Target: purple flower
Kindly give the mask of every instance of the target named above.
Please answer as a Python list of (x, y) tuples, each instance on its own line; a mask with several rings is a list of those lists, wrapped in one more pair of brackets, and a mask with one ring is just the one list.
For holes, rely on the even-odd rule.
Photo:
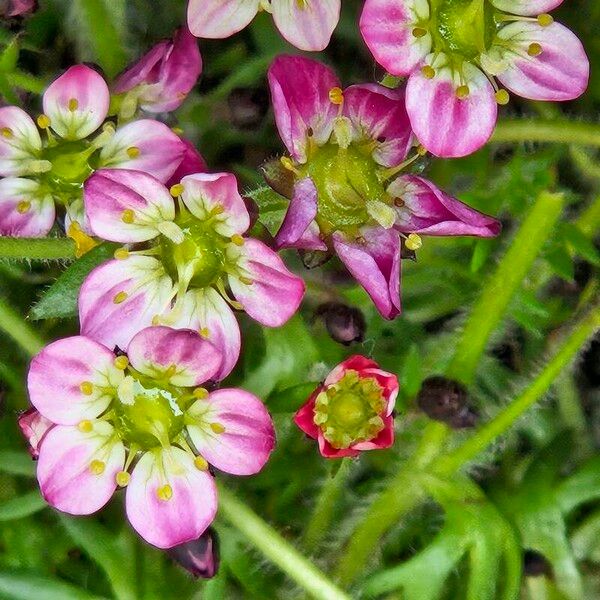
[(235, 176), (227, 173), (199, 173), (187, 176), (170, 190), (178, 197), (177, 206), (171, 194), (158, 180), (147, 174), (128, 170), (99, 170), (86, 181), (84, 193), (86, 213), (92, 232), (100, 238), (131, 245), (145, 244), (132, 250), (122, 249), (115, 253), (116, 259), (106, 262), (92, 271), (83, 284), (79, 296), (79, 312), (82, 334), (111, 347), (115, 345), (125, 349), (136, 332), (153, 323), (198, 330), (222, 351), (225, 356), (216, 377), (221, 380), (236, 364), (240, 350), (240, 331), (231, 307), (244, 310), (263, 325), (274, 327), (282, 325), (296, 312), (304, 293), (304, 282), (289, 271), (276, 253), (258, 240), (243, 237), (250, 224), (248, 212), (238, 190)]
[(276, 26), (287, 41), (301, 50), (318, 51), (325, 49), (339, 20), (341, 5), (341, 0), (247, 0), (190, 0), (188, 6), (188, 25), (193, 34), (201, 38), (220, 39), (228, 37), (240, 31), (250, 23), (260, 9), (272, 13)]
[(407, 160), (413, 137), (405, 107), (403, 91), (372, 84), (352, 86), (343, 91), (335, 74), (319, 62), (299, 57), (282, 56), (275, 59), (268, 73), (277, 126), (291, 157), (282, 157), (283, 166), (290, 170), (295, 179), (293, 194), (286, 216), (276, 238), (278, 246), (312, 250), (325, 250), (332, 247), (351, 273), (369, 294), (384, 317), (393, 319), (400, 311), (400, 260), (401, 238), (414, 250), (421, 243), (418, 234), (439, 235), (469, 235), (487, 237), (498, 235), (500, 228), (499, 222), (472, 209), (441, 191), (429, 181), (418, 176), (398, 174), (418, 156), (419, 152)]
[(21, 16), (34, 12), (37, 7), (37, 0), (0, 0), (0, 16), (7, 18)]
[(32, 361), (28, 378), (28, 387), (32, 404), (52, 425), (40, 442), (37, 475), (43, 496), (50, 505), (69, 514), (86, 515), (102, 509), (118, 487), (126, 487), (126, 512), (131, 525), (148, 542), (160, 548), (168, 548), (199, 538), (214, 519), (217, 509), (217, 490), (208, 465), (235, 475), (251, 475), (261, 470), (274, 447), (275, 437), (272, 421), (261, 400), (241, 389), (220, 389), (210, 393), (200, 385), (217, 375), (223, 357), (217, 348), (193, 331), (151, 327), (139, 332), (129, 344), (128, 356), (118, 356), (101, 344), (82, 336), (66, 338), (48, 345)]
[(509, 93), (498, 87), (494, 77), (507, 89), (515, 94), (532, 100), (553, 101), (571, 100), (581, 95), (587, 87), (589, 75), (589, 63), (582, 44), (574, 34), (545, 13), (561, 4), (562, 0), (446, 0), (434, 2), (427, 0), (366, 0), (360, 21), (362, 35), (375, 58), (390, 74), (408, 78), (406, 104), (412, 127), (417, 137), (427, 150), (438, 156), (457, 157), (469, 154), (483, 146), (492, 134), (497, 119), (497, 105), (509, 102)]

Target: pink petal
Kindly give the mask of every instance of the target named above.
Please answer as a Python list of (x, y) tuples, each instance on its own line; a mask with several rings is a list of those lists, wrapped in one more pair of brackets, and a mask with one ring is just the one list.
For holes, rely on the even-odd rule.
[(362, 451), (390, 448), (394, 442), (394, 420), (392, 416), (383, 417), (384, 423), (384, 427), (377, 436), (377, 437), (371, 440), (357, 443), (352, 446), (352, 449)]
[(290, 272), (277, 254), (260, 241), (252, 239), (246, 239), (241, 249), (241, 259), (238, 265), (242, 270), (245, 276), (252, 280), (251, 284), (244, 283), (237, 277), (230, 275), (229, 281), (232, 292), (250, 316), (266, 326), (275, 327), (281, 326), (296, 313), (304, 294), (305, 288), (303, 280)]
[(300, 3), (296, 0), (276, 0), (271, 3), (272, 14), (277, 27), (285, 39), (293, 45), (302, 50), (311, 51), (317, 51), (324, 50), (328, 45), (333, 32), (339, 21), (341, 6), (341, 0), (316, 0), (306, 3)]
[[(161, 263), (154, 258), (145, 256), (131, 256), (124, 260), (111, 260), (94, 269), (86, 278), (80, 290), (78, 304), (82, 334), (99, 341), (111, 348), (117, 346), (125, 351), (133, 335), (151, 325), (154, 317), (163, 314), (169, 306), (173, 293), (173, 283), (165, 273)], [(124, 300), (115, 304), (115, 298), (123, 292), (128, 296)]]
[(307, 401), (295, 414), (293, 419), (296, 425), (308, 436), (314, 439), (317, 439), (321, 430), (319, 428), (314, 422), (314, 407), (316, 398), (324, 388), (323, 386), (319, 386), (311, 395)]
[(29, 115), (20, 108), (13, 106), (0, 107), (0, 176), (15, 176), (28, 174), (32, 171), (29, 162), (37, 158), (42, 148), (42, 142), (37, 127)]
[(83, 139), (98, 129), (106, 117), (108, 112), (110, 97), (108, 87), (102, 76), (96, 71), (84, 65), (77, 65), (70, 68), (47, 88), (43, 96), (43, 111), (51, 119), (51, 127), (59, 136), (71, 140)]
[[(115, 440), (113, 427), (107, 422), (95, 421), (91, 432), (81, 432), (78, 427), (57, 426), (48, 431), (41, 445), (37, 468), (37, 476), (42, 494), (48, 503), (59, 510), (73, 515), (87, 515), (99, 510), (109, 501), (116, 488), (116, 475), (123, 467), (125, 459), (125, 449), (121, 442)], [(95, 474), (90, 467), (93, 461), (100, 461), (104, 463), (104, 470), (99, 474)]]
[(180, 182), (185, 176), (194, 174), (207, 172), (208, 168), (204, 159), (203, 158), (190, 141), (184, 138), (179, 138), (184, 147), (184, 152), (182, 160), (180, 164), (167, 183), (167, 188)]
[(500, 222), (493, 218), (471, 208), (465, 204), (441, 191), (431, 182), (421, 177), (410, 175), (404, 175), (399, 177), (389, 186), (387, 191), (392, 197), (402, 199), (405, 205), (397, 209), (397, 218), (395, 227), (405, 233), (415, 233), (429, 235), (465, 235), (483, 237), (493, 237), (499, 234), (501, 227)]
[[(198, 538), (215, 518), (217, 510), (217, 493), (213, 478), (207, 471), (202, 471), (195, 467), (193, 459), (189, 454), (175, 446), (164, 450), (157, 449), (145, 453), (134, 468), (126, 493), (126, 509), (128, 518), (132, 526), (148, 543), (163, 549), (172, 547)], [(167, 484), (170, 488), (171, 498), (162, 500), (157, 493)]]
[(324, 386), (330, 386), (336, 383), (341, 379), (342, 379), (348, 370), (354, 370), (360, 372), (367, 369), (377, 369), (380, 367), (376, 362), (361, 355), (353, 355), (335, 367), (328, 375), (324, 382)]
[[(36, 180), (21, 178), (10, 178), (0, 179), (0, 235), (15, 237), (44, 237), (51, 229), (54, 224), (55, 216), (55, 205), (53, 199)], [(27, 210), (22, 212), (23, 203), (29, 203)]]
[(559, 6), (565, 0), (490, 0), (491, 4), (497, 8), (512, 14), (527, 16), (536, 16), (540, 14), (549, 12)]
[(227, 237), (245, 232), (250, 225), (250, 218), (244, 202), (239, 193), (235, 175), (228, 173), (199, 173), (182, 178), (181, 184), (185, 187), (182, 198), (186, 206), (194, 216), (201, 220), (207, 220), (215, 209), (224, 211), (215, 218), (215, 230), (220, 234)]
[(427, 21), (429, 16), (429, 3), (418, 0), (366, 0), (360, 19), (360, 31), (369, 49), (377, 62), (381, 65), (390, 73), (397, 76), (406, 76), (419, 66), (430, 51), (432, 42), (430, 33), (417, 39), (412, 32), (419, 22)]
[(348, 240), (339, 233), (334, 234), (333, 239), (334, 247), (339, 257), (357, 281), (369, 294), (382, 316), (388, 319), (392, 319), (400, 313), (400, 243), (398, 233), (393, 230), (386, 230), (380, 227), (373, 227), (362, 232), (364, 243)]
[[(31, 402), (43, 416), (55, 423), (62, 425), (74, 425), (82, 421), (96, 418), (107, 408), (112, 399), (112, 395), (104, 390), (108, 387), (115, 387), (122, 378), (122, 373), (113, 366), (114, 354), (104, 346), (86, 337), (74, 336), (56, 341), (45, 347), (31, 362), (28, 377), (28, 388)], [(92, 393), (85, 394), (80, 387), (83, 382), (91, 383), (93, 388)]]
[[(556, 23), (543, 27), (531, 22), (516, 22), (508, 25), (499, 32), (499, 36), (510, 44), (510, 48), (519, 51), (519, 54), (509, 54), (507, 58), (510, 66), (496, 77), (504, 86), (517, 95), (530, 99), (548, 101), (566, 101), (579, 97), (587, 88), (589, 77), (589, 62), (582, 44), (575, 34), (561, 24)], [(530, 56), (527, 51), (531, 43), (538, 43), (542, 49), (542, 53), (534, 57)]]
[(328, 141), (333, 129), (334, 120), (339, 111), (339, 106), (330, 102), (329, 93), (331, 89), (340, 87), (340, 82), (331, 69), (316, 61), (298, 56), (279, 55), (269, 67), (268, 76), (276, 122), (281, 137), (292, 157), (303, 164), (306, 160), (306, 151), (309, 133), (316, 144), (321, 145)]
[(321, 434), (318, 438), (319, 450), (322, 456), (326, 458), (334, 458), (355, 457), (360, 455), (360, 451), (355, 449), (351, 447), (343, 449), (337, 449), (332, 447), (331, 445)]
[(194, 35), (201, 38), (218, 39), (226, 38), (240, 31), (250, 23), (258, 11), (259, 7), (259, 0), (189, 0), (187, 16), (189, 28)]
[(464, 62), (463, 67), (464, 79), (470, 90), (468, 98), (458, 99), (456, 92), (459, 83), (452, 80), (447, 67), (437, 68), (438, 72), (433, 79), (426, 78), (420, 70), (414, 72), (409, 79), (406, 92), (406, 105), (414, 133), (423, 146), (434, 155), (442, 157), (459, 157), (467, 155), (481, 148), (492, 134), (497, 119), (497, 105), (491, 84), (482, 72), (472, 64)]
[[(101, 169), (92, 174), (84, 184), (84, 202), (89, 226), (94, 234), (106, 240), (125, 243), (141, 242), (150, 240), (160, 235), (157, 227), (161, 222), (174, 220), (175, 216), (175, 206), (174, 201), (168, 190), (155, 178), (143, 172), (129, 170)], [(122, 217), (125, 210), (134, 212), (133, 223), (125, 222)]]
[(215, 376), (221, 367), (222, 359), (220, 351), (209, 342), (200, 337), (198, 331), (186, 330), (177, 330), (166, 327), (159, 326), (147, 328), (135, 335), (129, 344), (127, 351), (131, 365), (140, 372), (151, 377), (156, 377), (157, 373), (163, 373), (175, 365), (177, 371), (168, 377), (168, 381), (171, 385), (183, 387), (191, 387), (198, 386)]
[[(119, 128), (113, 137), (102, 149), (100, 156), (100, 166), (105, 167), (142, 171), (151, 175), (162, 182), (168, 181), (180, 164), (185, 152), (185, 147), (178, 136), (165, 124), (155, 120), (145, 119), (135, 121)], [(127, 152), (135, 152), (136, 156), (132, 158)]]
[[(261, 400), (254, 395), (240, 389), (221, 389), (211, 393), (207, 399), (199, 400), (192, 405), (186, 414), (186, 418), (198, 417), (198, 425), (188, 424), (187, 428), (190, 438), (196, 449), (207, 461), (218, 469), (236, 475), (251, 475), (259, 472), (267, 461), (275, 445), (275, 433), (272, 420)], [(214, 433), (209, 424), (216, 424), (224, 427), (223, 433)]]
[(12, 17), (21, 16), (34, 11), (37, 5), (37, 0), (8, 0), (8, 6), (5, 7), (5, 3), (3, 3), (3, 10), (8, 11), (2, 15), (8, 17)]
[(344, 91), (344, 114), (349, 117), (355, 128), (357, 138), (370, 141), (377, 140), (378, 144), (373, 152), (374, 159), (381, 165), (391, 167), (398, 165), (405, 159), (412, 145), (413, 135), (405, 105), (405, 97), (404, 90), (400, 88), (393, 90), (377, 84), (354, 85)]
[(28, 450), (33, 459), (37, 459), (39, 455), (39, 447), (49, 429), (55, 425), (47, 419), (35, 408), (31, 408), (17, 416), (18, 424), (21, 431), (26, 440), (28, 446)]

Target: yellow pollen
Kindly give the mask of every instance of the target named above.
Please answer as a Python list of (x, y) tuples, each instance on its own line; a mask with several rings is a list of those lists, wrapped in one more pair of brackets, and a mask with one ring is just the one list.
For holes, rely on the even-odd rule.
[(423, 145), (419, 144), (416, 149), (416, 150), (419, 155), (420, 156), (424, 156), (427, 154), (427, 150)]
[(14, 138), (14, 134), (12, 129), (8, 127), (4, 127), (0, 129), (0, 132), (2, 136), (8, 139)]
[(208, 462), (201, 456), (197, 456), (194, 460), (194, 464), (196, 468), (202, 471), (204, 471), (208, 470)]
[(210, 427), (213, 432), (217, 434), (220, 434), (225, 432), (225, 428), (222, 424), (214, 422), (210, 423)]
[(193, 396), (200, 399), (204, 399), (204, 398), (208, 397), (209, 393), (205, 388), (200, 387), (193, 389)]
[(17, 212), (21, 214), (27, 213), (30, 209), (32, 204), (28, 201), (21, 201), (17, 204), (16, 208)]
[(527, 51), (530, 56), (534, 57), (539, 56), (542, 52), (542, 48), (540, 44), (536, 42), (532, 42), (529, 46)]
[(412, 31), (412, 35), (417, 38), (425, 37), (424, 36), (428, 33), (426, 29), (419, 27), (415, 27)]
[(80, 384), (79, 388), (82, 394), (86, 395), (90, 395), (93, 393), (94, 387), (92, 383), (88, 381), (85, 381)]
[(280, 159), (282, 166), (286, 169), (290, 171), (295, 171), (295, 167), (293, 162), (290, 158), (286, 156), (282, 156)]
[(405, 242), (405, 246), (410, 250), (416, 251), (422, 247), (422, 242), (421, 238), (418, 234), (412, 233), (408, 235), (408, 236)]
[(82, 432), (87, 433), (91, 432), (93, 429), (93, 425), (91, 421), (89, 420), (82, 420), (78, 425), (78, 429)]
[(244, 244), (244, 239), (240, 234), (235, 234), (231, 236), (231, 242), (238, 246), (243, 246)]
[(93, 248), (98, 245), (98, 242), (84, 232), (81, 228), (80, 224), (76, 221), (72, 221), (69, 225), (67, 232), (67, 236), (71, 238), (75, 243), (76, 248), (75, 253), (78, 258), (82, 256)]
[(129, 363), (128, 357), (123, 355), (116, 357), (113, 362), (114, 365), (116, 369), (122, 370), (126, 369)]
[(37, 117), (37, 124), (40, 129), (44, 130), (49, 128), (51, 124), (51, 120), (47, 115), (43, 114), (42, 114)]
[(239, 281), (245, 285), (251, 285), (255, 282), (252, 279), (244, 276), (240, 276), (239, 279)]
[(92, 473), (96, 475), (100, 475), (104, 472), (106, 465), (103, 461), (97, 460), (93, 460), (90, 464), (89, 468)]
[(331, 103), (336, 105), (340, 105), (344, 102), (344, 98), (342, 89), (338, 87), (335, 87), (331, 89), (330, 88), (328, 96)]
[(209, 338), (210, 334), (209, 329), (205, 327), (203, 329), (202, 327), (199, 331), (200, 336), (206, 339)]
[(129, 209), (125, 209), (122, 213), (121, 215), (121, 219), (124, 223), (129, 224), (133, 224), (134, 222), (135, 214), (133, 210)]
[(553, 17), (549, 14), (541, 14), (537, 17), (537, 21), (540, 26), (545, 27), (551, 25), (554, 21)]
[(505, 90), (504, 89), (500, 89), (495, 93), (495, 97), (496, 101), (499, 105), (506, 105), (509, 103), (510, 97), (509, 93)]
[(128, 298), (128, 294), (126, 292), (122, 291), (121, 291), (114, 296), (113, 301), (115, 304), (119, 304), (123, 302)]
[(120, 487), (124, 487), (127, 486), (130, 481), (131, 477), (129, 473), (125, 471), (120, 471), (116, 474), (115, 478), (116, 482)]
[(114, 251), (114, 258), (118, 260), (124, 260), (128, 258), (129, 256), (129, 251), (125, 248), (120, 248)]
[(156, 494), (158, 498), (159, 499), (163, 501), (167, 501), (171, 499), (173, 495), (173, 491), (170, 485), (167, 484), (163, 486), (158, 488), (157, 487)]
[(78, 100), (74, 98), (71, 98), (68, 102), (68, 107), (69, 111), (73, 112), (77, 110), (79, 105)]
[(456, 96), (461, 100), (465, 99), (469, 96), (470, 92), (469, 86), (465, 85), (460, 85), (456, 90)]
[(127, 148), (126, 152), (129, 157), (129, 158), (133, 159), (138, 157), (139, 156), (141, 152), (139, 148), (134, 146), (130, 146), (132, 147)]
[(152, 324), (153, 326), (157, 326), (161, 324), (161, 319), (160, 315), (155, 315), (152, 319)]
[(176, 197), (181, 196), (184, 191), (184, 187), (181, 183), (171, 186), (170, 190), (170, 194), (174, 197)]
[(429, 65), (425, 65), (421, 68), (421, 72), (425, 78), (429, 79), (433, 79), (435, 77), (436, 73), (435, 69)]

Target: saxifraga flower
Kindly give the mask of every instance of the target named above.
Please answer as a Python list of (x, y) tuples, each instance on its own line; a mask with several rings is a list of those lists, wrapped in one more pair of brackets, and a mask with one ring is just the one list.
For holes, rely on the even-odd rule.
[(31, 403), (51, 425), (38, 444), (37, 476), (43, 496), (50, 505), (66, 513), (77, 515), (90, 514), (104, 507), (118, 487), (126, 487), (126, 512), (131, 525), (148, 542), (160, 548), (168, 548), (199, 538), (214, 519), (217, 509), (217, 490), (208, 464), (234, 475), (249, 475), (261, 471), (275, 444), (274, 428), (267, 410), (258, 398), (240, 389), (220, 389), (210, 393), (201, 385), (219, 373), (222, 357), (217, 348), (193, 331), (151, 326), (137, 334), (129, 346), (128, 355), (117, 356), (106, 347), (83, 336), (62, 339), (45, 347), (32, 361), (27, 379)]

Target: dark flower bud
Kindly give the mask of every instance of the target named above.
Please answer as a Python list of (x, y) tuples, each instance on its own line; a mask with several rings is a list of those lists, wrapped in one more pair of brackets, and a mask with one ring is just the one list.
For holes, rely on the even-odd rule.
[(354, 342), (363, 342), (366, 328), (366, 323), (362, 312), (356, 308), (341, 303), (329, 302), (318, 306), (314, 316), (323, 318), (327, 330), (332, 339), (341, 344), (348, 345)]
[(218, 537), (215, 531), (210, 527), (200, 538), (174, 547), (167, 550), (168, 555), (176, 562), (190, 573), (196, 578), (210, 579), (215, 576), (218, 571), (219, 565), (219, 550)]
[(421, 410), (432, 419), (444, 422), (456, 429), (471, 427), (476, 423), (477, 413), (467, 405), (468, 395), (466, 388), (458, 382), (441, 376), (433, 376), (424, 381), (417, 398), (417, 403)]
[(525, 575), (532, 577), (545, 576), (552, 577), (552, 568), (549, 562), (544, 555), (535, 550), (527, 549), (523, 555), (523, 570)]
[(312, 269), (317, 268), (325, 264), (331, 259), (333, 255), (331, 251), (309, 250), (298, 250), (299, 255), (304, 266), (308, 269)]
[(268, 185), (277, 193), (289, 199), (293, 197), (295, 181), (294, 173), (285, 167), (279, 158), (273, 158), (264, 162), (260, 168), (264, 178)]
[(264, 89), (235, 88), (230, 94), (228, 98), (228, 104), (230, 111), (231, 119), (235, 127), (245, 130), (252, 130), (259, 127), (269, 107), (269, 100), (268, 95)]

